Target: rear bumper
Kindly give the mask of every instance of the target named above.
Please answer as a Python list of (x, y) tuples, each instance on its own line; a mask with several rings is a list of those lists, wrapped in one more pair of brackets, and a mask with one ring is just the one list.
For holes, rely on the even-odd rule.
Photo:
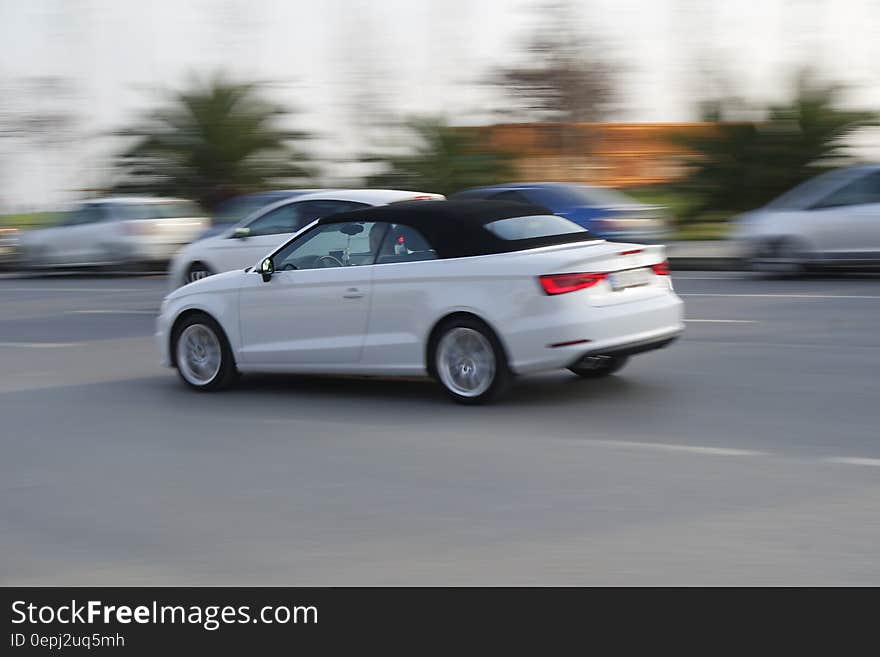
[(521, 331), (509, 331), (504, 334), (513, 370), (519, 374), (565, 368), (587, 355), (633, 354), (666, 346), (676, 339), (684, 330), (682, 302), (672, 291), (649, 297), (612, 305), (598, 306), (585, 303), (586, 299), (577, 300), (578, 293), (572, 293), (569, 300), (561, 300), (559, 312), (532, 317), (529, 326), (523, 326)]
[(684, 331), (682, 329), (668, 335), (635, 341), (615, 346), (597, 349), (591, 349), (582, 354), (572, 363), (575, 364), (584, 358), (601, 355), (604, 356), (628, 356), (663, 348), (669, 345), (678, 339)]

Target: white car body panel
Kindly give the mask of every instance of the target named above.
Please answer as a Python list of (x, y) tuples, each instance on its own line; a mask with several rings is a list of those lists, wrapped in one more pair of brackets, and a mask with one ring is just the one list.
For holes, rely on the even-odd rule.
[(192, 263), (202, 263), (213, 272), (218, 273), (251, 266), (265, 254), (303, 230), (290, 233), (280, 233), (239, 238), (233, 236), (237, 228), (245, 227), (272, 211), (284, 206), (303, 202), (320, 200), (353, 202), (376, 206), (418, 198), (442, 200), (443, 195), (414, 191), (388, 190), (319, 190), (276, 202), (261, 208), (239, 223), (220, 234), (194, 242), (183, 249), (176, 255), (169, 268), (169, 281), (172, 290), (185, 284), (185, 275)]
[[(266, 283), (256, 271), (232, 271), (185, 285), (166, 296), (156, 329), (164, 365), (170, 365), (170, 334), (174, 323), (186, 310), (199, 309), (215, 318), (227, 334), (238, 367), (242, 372), (339, 373), (382, 375), (426, 375), (426, 344), (436, 323), (454, 312), (467, 312), (479, 317), (494, 329), (505, 349), (512, 369), (519, 374), (567, 367), (583, 355), (635, 343), (678, 336), (684, 329), (682, 302), (673, 291), (669, 277), (651, 273), (647, 285), (613, 291), (608, 281), (571, 293), (549, 296), (541, 289), (537, 276), (573, 272), (631, 270), (664, 261), (664, 247), (627, 245), (600, 240), (491, 255), (323, 269), (276, 272)], [(583, 339), (590, 342), (565, 346), (550, 346)], [(638, 251), (630, 255), (620, 255), (627, 250)]]

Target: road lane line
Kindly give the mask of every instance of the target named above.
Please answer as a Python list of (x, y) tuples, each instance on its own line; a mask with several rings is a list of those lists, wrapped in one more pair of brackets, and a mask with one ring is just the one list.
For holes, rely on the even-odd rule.
[(666, 451), (683, 452), (707, 455), (747, 457), (760, 456), (769, 456), (767, 452), (734, 448), (715, 447), (694, 445), (640, 442), (634, 441), (614, 441), (590, 440), (591, 444), (614, 447), (641, 449), (650, 449), (658, 451)]
[(76, 343), (56, 343), (24, 342), (0, 342), (0, 347), (13, 348), (68, 348), (76, 345)]
[(724, 297), (757, 298), (780, 298), (803, 299), (831, 299), (880, 300), (880, 295), (830, 295), (808, 294), (760, 294), (756, 293), (750, 294), (706, 293), (678, 293), (679, 296), (686, 297)]
[(33, 292), (80, 293), (101, 293), (105, 292), (120, 293), (125, 293), (142, 292), (155, 294), (158, 290), (151, 288), (139, 288), (135, 287), (129, 288), (108, 288), (98, 287), (84, 288), (62, 287), (17, 287), (11, 288), (0, 285), (0, 293), (5, 292), (25, 292), (29, 293)]
[(853, 465), (867, 466), (880, 467), (880, 458), (852, 457), (831, 457), (823, 460), (831, 463)]
[(683, 321), (690, 323), (721, 323), (744, 324), (752, 324), (757, 323), (757, 320), (747, 320), (725, 319), (686, 319)]
[(95, 309), (93, 310), (74, 310), (64, 311), (64, 314), (97, 314), (101, 315), (106, 314), (134, 314), (157, 315), (159, 310), (135, 310), (113, 309)]

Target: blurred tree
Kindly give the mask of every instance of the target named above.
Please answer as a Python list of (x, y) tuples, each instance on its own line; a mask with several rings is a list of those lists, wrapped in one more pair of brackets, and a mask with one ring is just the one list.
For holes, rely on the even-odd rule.
[(309, 171), (302, 164), (306, 158), (291, 145), (307, 137), (306, 133), (284, 129), (280, 124), (289, 112), (263, 99), (256, 85), (236, 83), (217, 77), (206, 83), (195, 83), (188, 89), (171, 95), (164, 105), (149, 113), (136, 125), (117, 134), (135, 138), (135, 143), (118, 157), (117, 166), (120, 176), (114, 191), (164, 194), (196, 199), (209, 210), (229, 197), (281, 185), (300, 184), (309, 178)]
[(439, 118), (418, 118), (410, 121), (405, 125), (406, 131), (414, 136), (414, 149), (408, 153), (396, 155), (367, 157), (364, 161), (384, 164), (385, 171), (368, 177), (367, 186), (403, 189), (449, 194), (470, 186), (489, 185), (508, 180), (512, 174), (511, 156), (491, 149), (473, 129), (451, 127)]
[(588, 39), (578, 30), (574, 12), (569, 1), (553, 0), (539, 6), (542, 21), (530, 37), (525, 48), (526, 60), (523, 64), (500, 67), (491, 74), (488, 82), (500, 88), (514, 103), (504, 111), (510, 114), (518, 121), (531, 122), (553, 121), (564, 122), (595, 122), (606, 118), (616, 94), (614, 79), (615, 68), (612, 63), (598, 56), (588, 45)]
[(853, 131), (874, 122), (878, 116), (874, 113), (839, 109), (837, 103), (841, 90), (839, 86), (815, 83), (807, 72), (798, 75), (793, 99), (788, 103), (770, 106), (760, 113), (766, 118), (756, 121), (737, 121), (733, 115), (743, 105), (735, 100), (707, 102), (702, 108), (703, 120), (720, 122), (713, 134), (697, 137), (683, 137), (676, 140), (698, 154), (691, 172), (681, 190), (700, 200), (691, 207), (694, 215), (712, 211), (737, 212), (761, 206), (795, 185), (829, 168), (846, 163), (849, 158), (845, 138)]

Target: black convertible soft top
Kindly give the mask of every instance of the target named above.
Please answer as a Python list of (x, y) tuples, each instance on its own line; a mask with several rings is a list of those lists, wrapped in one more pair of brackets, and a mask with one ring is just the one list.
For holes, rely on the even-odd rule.
[(551, 245), (596, 240), (595, 236), (586, 231), (519, 240), (504, 240), (485, 228), (486, 224), (499, 220), (522, 216), (551, 215), (549, 210), (541, 206), (515, 202), (488, 200), (461, 200), (443, 201), (422, 200), (401, 202), (340, 213), (321, 218), (318, 224), (327, 224), (353, 222), (385, 222), (409, 226), (417, 230), (425, 237), (441, 258), (463, 257), (517, 251)]

